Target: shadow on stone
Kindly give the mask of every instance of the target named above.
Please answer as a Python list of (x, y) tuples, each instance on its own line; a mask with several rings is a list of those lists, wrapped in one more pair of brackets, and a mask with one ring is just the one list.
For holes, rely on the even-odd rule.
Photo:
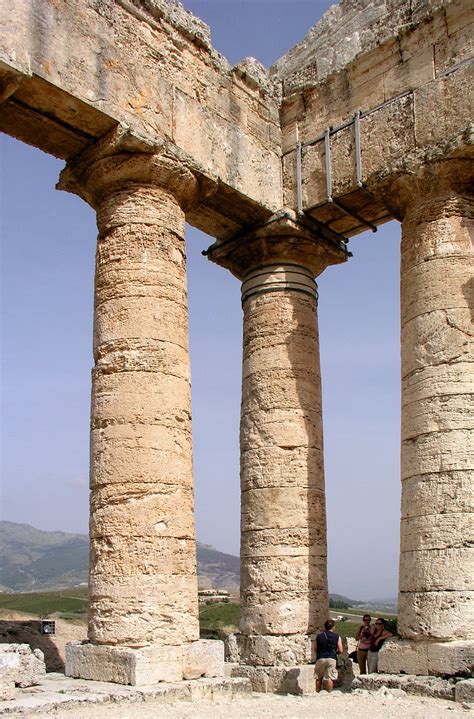
[(32, 650), (39, 648), (43, 653), (47, 671), (64, 673), (64, 662), (60, 655), (57, 647), (51, 637), (41, 634), (41, 622), (33, 620), (27, 621), (14, 621), (2, 620), (0, 623), (0, 644), (28, 644)]

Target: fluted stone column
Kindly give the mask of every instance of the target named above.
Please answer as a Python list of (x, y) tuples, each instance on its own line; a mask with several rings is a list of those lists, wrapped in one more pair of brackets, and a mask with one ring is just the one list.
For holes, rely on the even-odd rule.
[(316, 312), (317, 294), (314, 278), (329, 264), (345, 261), (345, 247), (337, 240), (325, 241), (301, 221), (282, 217), (247, 236), (210, 249), (211, 259), (227, 267), (242, 279), (242, 303), (244, 315), (242, 403), (240, 440), (241, 456), (241, 582), (240, 657), (243, 664), (265, 666), (302, 664), (311, 661), (311, 634), (321, 627), (328, 615), (326, 528), (319, 353)]
[(66, 669), (70, 675), (136, 684), (183, 679), (183, 648), (199, 638), (192, 463), (191, 412), (186, 267), (184, 232), (184, 208), (196, 190), (194, 176), (174, 160), (141, 153), (121, 153), (78, 164), (67, 170), (62, 185), (84, 197), (96, 209), (99, 232), (96, 260), (94, 335), (94, 357), (91, 428), (90, 575), (89, 647), (71, 646)]
[(474, 524), (473, 520), (474, 420), (474, 365), (473, 346), (474, 278), (472, 256), (474, 202), (467, 189), (468, 163), (451, 161), (434, 167), (420, 178), (411, 178), (404, 190), (401, 257), (402, 421), (402, 512), (398, 627), (401, 638), (414, 641), (397, 643), (381, 656), (383, 670), (425, 674), (451, 674), (468, 671), (474, 660)]

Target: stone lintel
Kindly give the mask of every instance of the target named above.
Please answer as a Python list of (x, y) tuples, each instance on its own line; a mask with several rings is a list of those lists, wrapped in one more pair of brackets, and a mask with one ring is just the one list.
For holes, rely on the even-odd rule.
[(387, 641), (380, 652), (378, 667), (380, 673), (395, 674), (400, 673), (425, 676), (453, 676), (458, 675), (471, 676), (474, 666), (474, 640), (464, 640), (448, 642), (413, 641), (395, 638)]
[(215, 640), (199, 640), (188, 645), (175, 646), (167, 645), (136, 648), (121, 646), (97, 645), (74, 641), (66, 644), (65, 674), (70, 677), (135, 686), (152, 685), (161, 682), (178, 682), (183, 680), (224, 676), (224, 648), (222, 642)]
[(251, 271), (259, 267), (281, 264), (287, 265), (292, 264), (308, 268), (315, 278), (329, 265), (345, 262), (350, 255), (346, 248), (345, 238), (308, 218), (300, 216), (294, 211), (285, 208), (271, 217), (268, 221), (261, 225), (236, 234), (228, 240), (214, 243), (205, 252), (208, 259), (230, 270), (237, 278), (242, 279)]

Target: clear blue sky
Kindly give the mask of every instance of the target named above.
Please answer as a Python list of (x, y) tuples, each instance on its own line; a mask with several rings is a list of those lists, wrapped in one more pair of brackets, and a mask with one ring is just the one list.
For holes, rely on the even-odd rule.
[[(63, 163), (1, 135), (2, 347), (2, 459), (3, 519), (31, 524), (41, 529), (88, 532), (88, 448), (93, 282), (96, 230), (94, 212), (78, 197), (53, 190)], [(397, 586), (399, 513), (399, 225), (391, 222), (376, 233), (364, 233), (349, 242), (354, 256), (346, 265), (328, 269), (319, 280), (319, 316), (323, 389), (330, 590), (359, 598), (395, 596)], [(242, 314), (239, 283), (228, 272), (208, 262), (200, 253), (213, 239), (188, 227), (188, 258), (197, 538), (224, 551), (239, 554), (239, 469), (238, 430), (240, 403)], [(214, 46), (233, 63), (250, 54), (268, 66), (301, 39), (331, 3), (308, 0), (188, 0), (184, 5), (211, 25)]]

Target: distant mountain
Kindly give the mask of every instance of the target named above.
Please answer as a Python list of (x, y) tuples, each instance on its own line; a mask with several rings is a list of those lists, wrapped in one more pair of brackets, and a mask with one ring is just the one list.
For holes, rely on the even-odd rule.
[[(39, 530), (29, 525), (4, 521), (0, 521), (0, 553), (3, 560), (0, 570), (0, 593), (12, 592), (39, 591), (77, 586), (88, 581), (88, 563), (89, 543), (87, 535), (61, 532), (50, 532)], [(238, 590), (240, 579), (240, 561), (239, 557), (221, 552), (209, 545), (197, 542), (197, 566), (199, 587)], [(330, 598), (346, 602), (349, 606), (392, 613), (396, 613), (396, 599), (361, 601), (337, 594), (331, 594)]]
[(37, 529), (29, 525), (2, 521), (0, 525), (0, 549), (2, 560), (0, 579), (1, 584), (13, 591), (31, 591), (76, 586), (87, 581), (88, 573), (88, 556), (89, 548), (88, 537), (84, 535), (59, 532), (48, 532)]
[[(58, 532), (46, 532), (25, 524), (2, 521), (0, 525), (0, 551), (2, 558), (2, 564), (0, 568), (0, 592), (17, 591), (36, 591), (77, 586), (87, 582), (89, 543), (87, 535)], [(216, 550), (212, 546), (197, 543), (198, 582), (200, 587), (235, 589), (239, 588), (239, 558)]]

